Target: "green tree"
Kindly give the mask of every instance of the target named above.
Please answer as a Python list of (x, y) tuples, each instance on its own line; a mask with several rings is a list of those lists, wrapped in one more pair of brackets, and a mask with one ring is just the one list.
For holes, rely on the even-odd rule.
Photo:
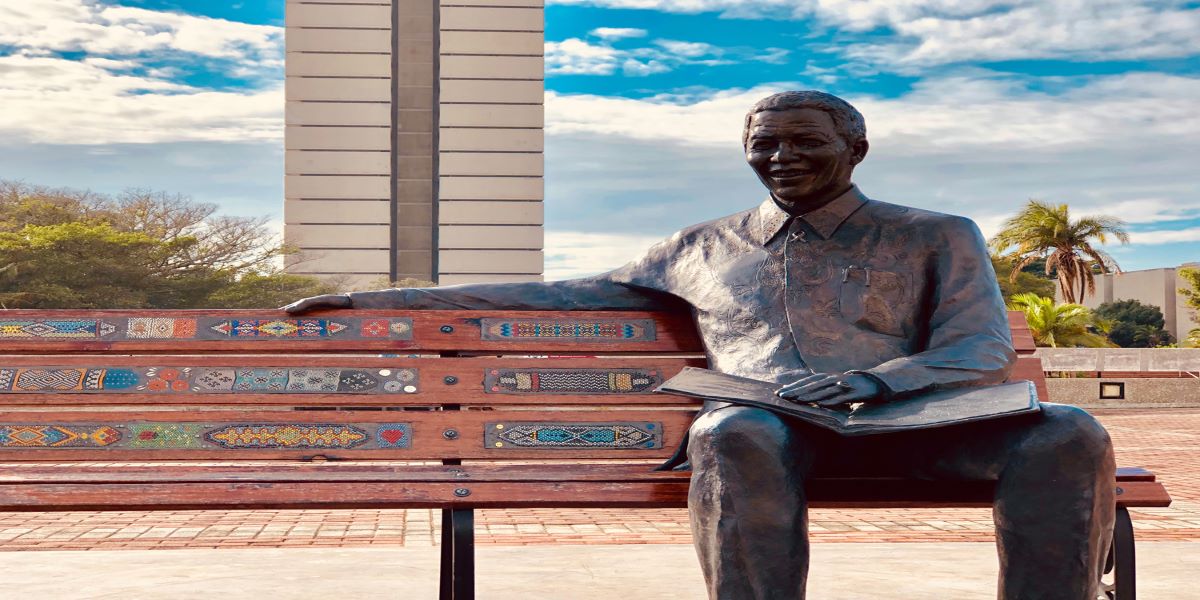
[(72, 190), (33, 186), (18, 182), (0, 181), (0, 307), (12, 308), (273, 308), (301, 296), (332, 292), (334, 287), (313, 277), (284, 274), (280, 268), (281, 257), (291, 250), (273, 240), (264, 218), (219, 216), (214, 205), (195, 202), (182, 195), (134, 189), (113, 197)]
[(1112, 343), (1103, 336), (1092, 331), (1094, 324), (1094, 316), (1088, 308), (1077, 304), (1056, 304), (1053, 299), (1028, 293), (1014, 295), (1009, 309), (1023, 311), (1032, 335), (1037, 345), (1053, 347), (1113, 347)]
[[(1178, 270), (1179, 275), (1187, 285), (1177, 291), (1183, 297), (1188, 307), (1195, 311), (1200, 311), (1200, 268), (1192, 267), (1183, 267)], [(1200, 328), (1196, 328), (1189, 331), (1188, 337), (1183, 341), (1187, 345), (1193, 347), (1200, 347)], [(1193, 322), (1197, 313), (1192, 312)]]
[(1067, 204), (1054, 205), (1031, 199), (1019, 213), (1006, 221), (1001, 230), (989, 242), (994, 252), (1005, 258), (1013, 260), (1015, 264), (1009, 275), (1011, 281), (1015, 281), (1022, 269), (1039, 259), (1044, 259), (1046, 276), (1057, 275), (1063, 298), (1070, 304), (1076, 303), (1095, 291), (1094, 272), (1121, 271), (1114, 259), (1094, 244), (1105, 244), (1111, 237), (1128, 244), (1129, 238), (1123, 221), (1114, 217), (1102, 216), (1071, 219)]
[(997, 276), (997, 280), (1003, 296), (1008, 302), (1015, 294), (1028, 293), (1033, 293), (1040, 296), (1053, 296), (1055, 291), (1055, 285), (1054, 281), (1038, 274), (1032, 265), (1023, 270), (1017, 271), (1016, 276), (1012, 277), (1005, 274), (1012, 273), (1016, 261), (1009, 259), (993, 256), (991, 260)]
[(1173, 342), (1172, 336), (1164, 329), (1165, 320), (1160, 308), (1131, 299), (1101, 304), (1093, 311), (1096, 318), (1112, 322), (1107, 334), (1109, 339), (1118, 346), (1126, 348), (1148, 348), (1161, 346)]
[(48, 226), (27, 225), (17, 232), (0, 232), (0, 261), (4, 266), (4, 275), (0, 282), (0, 305), (9, 308), (133, 308), (147, 305), (150, 292), (151, 270), (146, 266), (161, 261), (167, 252), (162, 243), (141, 233), (117, 231), (107, 224), (70, 222)]

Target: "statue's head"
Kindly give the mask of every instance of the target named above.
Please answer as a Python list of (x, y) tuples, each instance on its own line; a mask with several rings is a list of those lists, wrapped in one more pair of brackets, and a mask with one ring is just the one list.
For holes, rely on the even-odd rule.
[(864, 119), (857, 109), (837, 96), (818, 91), (783, 91), (755, 103), (746, 116), (743, 140), (747, 161), (778, 201), (803, 212), (821, 206), (849, 187), (854, 167), (865, 158), (868, 148)]

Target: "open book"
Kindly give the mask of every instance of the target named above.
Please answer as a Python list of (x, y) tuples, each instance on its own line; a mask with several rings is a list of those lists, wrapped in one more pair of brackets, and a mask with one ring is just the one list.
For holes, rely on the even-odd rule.
[(826, 408), (804, 403), (795, 403), (776, 395), (779, 384), (724, 374), (705, 369), (688, 367), (654, 391), (761, 408), (798, 418), (847, 436), (854, 436), (947, 426), (956, 424), (1038, 412), (1040, 408), (1035, 387), (1031, 381), (1018, 381), (996, 385), (968, 387), (929, 393), (885, 403), (856, 405), (853, 409), (848, 407)]

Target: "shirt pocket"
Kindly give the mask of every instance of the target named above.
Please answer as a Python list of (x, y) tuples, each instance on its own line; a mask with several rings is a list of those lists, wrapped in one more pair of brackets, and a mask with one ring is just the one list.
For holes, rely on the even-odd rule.
[(891, 271), (851, 265), (842, 268), (840, 274), (839, 310), (843, 318), (848, 322), (865, 329), (893, 336), (904, 336), (907, 325), (911, 322), (915, 310), (912, 274), (904, 271)]

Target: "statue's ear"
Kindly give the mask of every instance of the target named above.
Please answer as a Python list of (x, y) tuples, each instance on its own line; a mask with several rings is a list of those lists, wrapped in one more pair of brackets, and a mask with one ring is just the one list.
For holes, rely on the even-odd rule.
[(853, 144), (851, 161), (854, 166), (862, 162), (865, 158), (869, 149), (869, 143), (864, 137)]

